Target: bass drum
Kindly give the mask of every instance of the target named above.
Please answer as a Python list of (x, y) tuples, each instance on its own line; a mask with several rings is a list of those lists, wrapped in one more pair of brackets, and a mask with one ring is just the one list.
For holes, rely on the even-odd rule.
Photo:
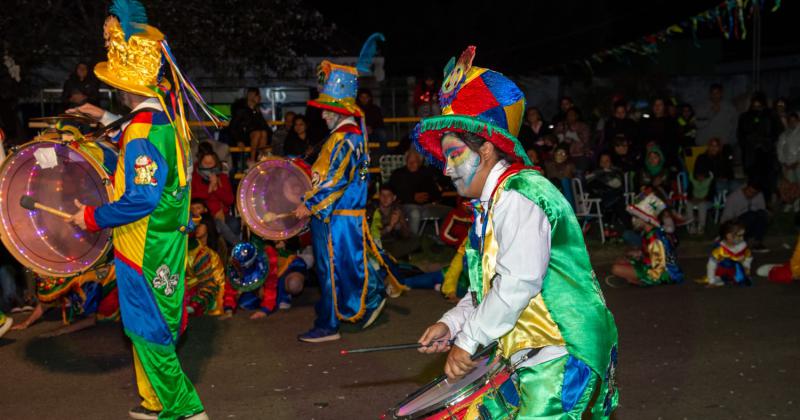
[(310, 170), (304, 162), (292, 159), (272, 157), (261, 161), (248, 171), (239, 185), (237, 193), (237, 207), (242, 219), (251, 231), (264, 239), (273, 240), (283, 240), (293, 237), (302, 231), (308, 223), (308, 218), (297, 219), (290, 213), (303, 202), (304, 196), (311, 188)]
[(86, 205), (97, 206), (108, 203), (113, 194), (113, 189), (109, 175), (116, 163), (117, 151), (108, 144), (64, 142), (55, 138), (39, 137), (32, 141), (15, 148), (0, 167), (0, 238), (9, 251), (25, 266), (42, 275), (56, 277), (68, 277), (80, 274), (90, 269), (107, 254), (110, 248), (111, 229), (107, 229), (94, 233), (86, 231), (55, 215), (39, 210), (27, 210), (20, 205), (20, 198), (26, 195), (44, 205), (72, 214), (78, 210), (74, 203), (75, 199)]

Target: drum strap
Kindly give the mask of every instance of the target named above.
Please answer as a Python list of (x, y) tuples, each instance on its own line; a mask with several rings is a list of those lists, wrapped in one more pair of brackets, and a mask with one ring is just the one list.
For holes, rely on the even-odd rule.
[(132, 112), (118, 119), (111, 123), (107, 126), (99, 128), (91, 134), (94, 138), (98, 138), (104, 136), (113, 131), (117, 130), (124, 124), (132, 120), (137, 114), (144, 112), (162, 112), (159, 109), (150, 107), (145, 107)]

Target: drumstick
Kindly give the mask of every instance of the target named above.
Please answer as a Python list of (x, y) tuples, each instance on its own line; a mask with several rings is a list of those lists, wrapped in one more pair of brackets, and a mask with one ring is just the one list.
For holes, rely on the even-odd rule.
[(32, 211), (38, 209), (52, 214), (66, 219), (71, 219), (72, 215), (62, 211), (42, 204), (38, 202), (31, 196), (27, 195), (23, 195), (20, 199), (20, 205), (24, 208)]
[(373, 347), (355, 349), (347, 350), (341, 350), (340, 353), (342, 355), (346, 355), (352, 353), (363, 353), (383, 351), (399, 350), (408, 349), (414, 349), (424, 347), (429, 347), (435, 343), (444, 341), (448, 341), (451, 346), (454, 340), (435, 340), (428, 344), (412, 343), (392, 345)]
[(267, 223), (284, 218), (290, 217), (294, 215), (295, 214), (291, 212), (287, 213), (280, 213), (267, 212), (263, 218), (263, 222)]

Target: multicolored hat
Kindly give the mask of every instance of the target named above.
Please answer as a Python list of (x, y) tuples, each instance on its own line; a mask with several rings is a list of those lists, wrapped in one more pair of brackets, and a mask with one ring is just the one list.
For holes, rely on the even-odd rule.
[(445, 78), (439, 93), (439, 100), (443, 115), (423, 119), (416, 127), (412, 135), (416, 146), (432, 163), (443, 166), (445, 160), (441, 146), (441, 138), (445, 132), (468, 132), (478, 135), (491, 143), (510, 156), (527, 165), (532, 165), (517, 137), (520, 130), (525, 109), (525, 98), (521, 90), (507, 77), (493, 70), (472, 66), (476, 48), (470, 45), (457, 60), (453, 57), (444, 69)]
[(239, 242), (232, 248), (230, 264), (228, 268), (228, 272), (231, 284), (235, 290), (246, 292), (255, 290), (262, 286), (266, 279), (269, 267), (264, 253), (259, 251), (256, 246), (249, 242)]
[(653, 193), (643, 193), (638, 196), (634, 203), (627, 207), (627, 211), (632, 215), (639, 218), (648, 223), (654, 226), (661, 226), (659, 216), (667, 207), (665, 203)]
[(378, 32), (370, 36), (362, 47), (357, 66), (353, 67), (335, 64), (327, 60), (322, 61), (317, 70), (320, 89), (319, 98), (308, 101), (308, 105), (345, 115), (359, 117), (363, 117), (363, 112), (356, 104), (356, 100), (358, 85), (358, 75), (371, 73), (370, 67), (376, 51), (378, 41), (385, 41), (384, 36)]

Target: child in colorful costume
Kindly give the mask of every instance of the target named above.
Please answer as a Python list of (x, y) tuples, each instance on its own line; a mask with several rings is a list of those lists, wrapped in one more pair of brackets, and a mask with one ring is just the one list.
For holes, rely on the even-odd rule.
[(661, 227), (660, 217), (666, 208), (666, 204), (653, 193), (646, 193), (639, 196), (635, 203), (629, 205), (627, 209), (632, 215), (632, 221), (634, 229), (641, 231), (643, 236), (642, 241), (641, 251), (627, 259), (618, 260), (612, 267), (612, 274), (632, 284), (642, 286), (649, 286), (662, 284), (681, 283), (684, 278), (683, 272), (677, 264), (676, 245), (668, 236)]
[(6, 316), (1, 310), (0, 313), (0, 337), (1, 339), (3, 335), (9, 331), (13, 325), (13, 318)]
[(196, 239), (189, 239), (188, 260), (186, 279), (186, 287), (187, 311), (189, 315), (200, 316), (204, 314), (218, 316), (224, 313), (223, 303), (226, 290), (226, 279), (224, 265), (216, 252)]
[[(515, 418), (577, 418), (590, 412), (594, 418), (608, 418), (618, 400), (615, 378), (617, 333), (613, 318), (606, 307), (588, 257), (580, 227), (570, 205), (561, 193), (539, 172), (526, 166), (530, 162), (517, 138), (525, 106), (524, 96), (516, 85), (500, 73), (472, 66), (475, 48), (470, 46), (457, 61), (451, 60), (445, 71), (446, 77), (439, 95), (444, 115), (424, 119), (415, 130), (415, 144), (433, 163), (446, 166), (446, 173), (453, 181), (460, 195), (473, 199), (476, 218), (465, 249), (465, 269), (469, 271), (470, 292), (437, 323), (428, 328), (419, 341), (425, 353), (449, 351), (445, 372), (450, 378), (464, 375), (476, 366), (471, 357), (481, 345), (486, 346), (497, 340), (499, 357), (519, 363), (516, 370), (520, 404), (512, 408)], [(507, 418), (508, 401), (499, 396), (486, 395), (474, 403), (492, 418)]]
[(716, 287), (726, 284), (751, 285), (750, 273), (752, 261), (752, 255), (745, 239), (745, 228), (742, 224), (735, 221), (727, 221), (720, 226), (719, 240), (712, 251), (707, 266), (707, 286)]
[(767, 277), (770, 282), (787, 284), (800, 279), (800, 237), (798, 237), (795, 248), (791, 257), (790, 260), (782, 264), (769, 264), (763, 265), (758, 268), (758, 275)]
[[(365, 329), (378, 318), (385, 304), (385, 289), (384, 280), (369, 263), (368, 253), (380, 263), (382, 258), (370, 235), (366, 215), (369, 157), (363, 122), (363, 112), (355, 103), (358, 73), (368, 73), (378, 40), (384, 38), (381, 34), (373, 34), (363, 46), (358, 68), (338, 65), (325, 60), (318, 66), (321, 86), (319, 98), (309, 101), (307, 105), (323, 109), (322, 116), (331, 132), (312, 167), (312, 187), (294, 213), (299, 218), (312, 216), (310, 223), (316, 270), (321, 287), (321, 298), (315, 307), (316, 317), (313, 328), (297, 337), (300, 341), (314, 343), (339, 339), (339, 321), (356, 322), (364, 320), (362, 325)], [(387, 273), (391, 285), (397, 290), (404, 289)], [(361, 126), (356, 122), (356, 118), (362, 119)]]
[[(95, 208), (77, 203), (79, 210), (72, 218), (72, 222), (91, 231), (112, 227), (118, 289), (123, 327), (134, 346), (134, 361), (138, 390), (144, 402), (128, 412), (131, 417), (142, 419), (207, 419), (203, 406), (191, 382), (181, 369), (175, 347), (184, 322), (184, 301), (187, 241), (190, 222), (188, 173), (191, 163), (189, 143), (191, 136), (184, 112), (184, 100), (196, 102), (198, 108), (216, 122), (218, 113), (206, 105), (202, 98), (181, 72), (162, 33), (148, 24), (144, 7), (136, 0), (114, 0), (104, 26), (109, 61), (98, 63), (93, 71), (101, 81), (120, 90), (122, 99), (132, 110), (118, 135), (119, 159), (114, 178), (113, 202)], [(119, 117), (87, 103), (73, 110), (89, 115), (108, 125)]]

